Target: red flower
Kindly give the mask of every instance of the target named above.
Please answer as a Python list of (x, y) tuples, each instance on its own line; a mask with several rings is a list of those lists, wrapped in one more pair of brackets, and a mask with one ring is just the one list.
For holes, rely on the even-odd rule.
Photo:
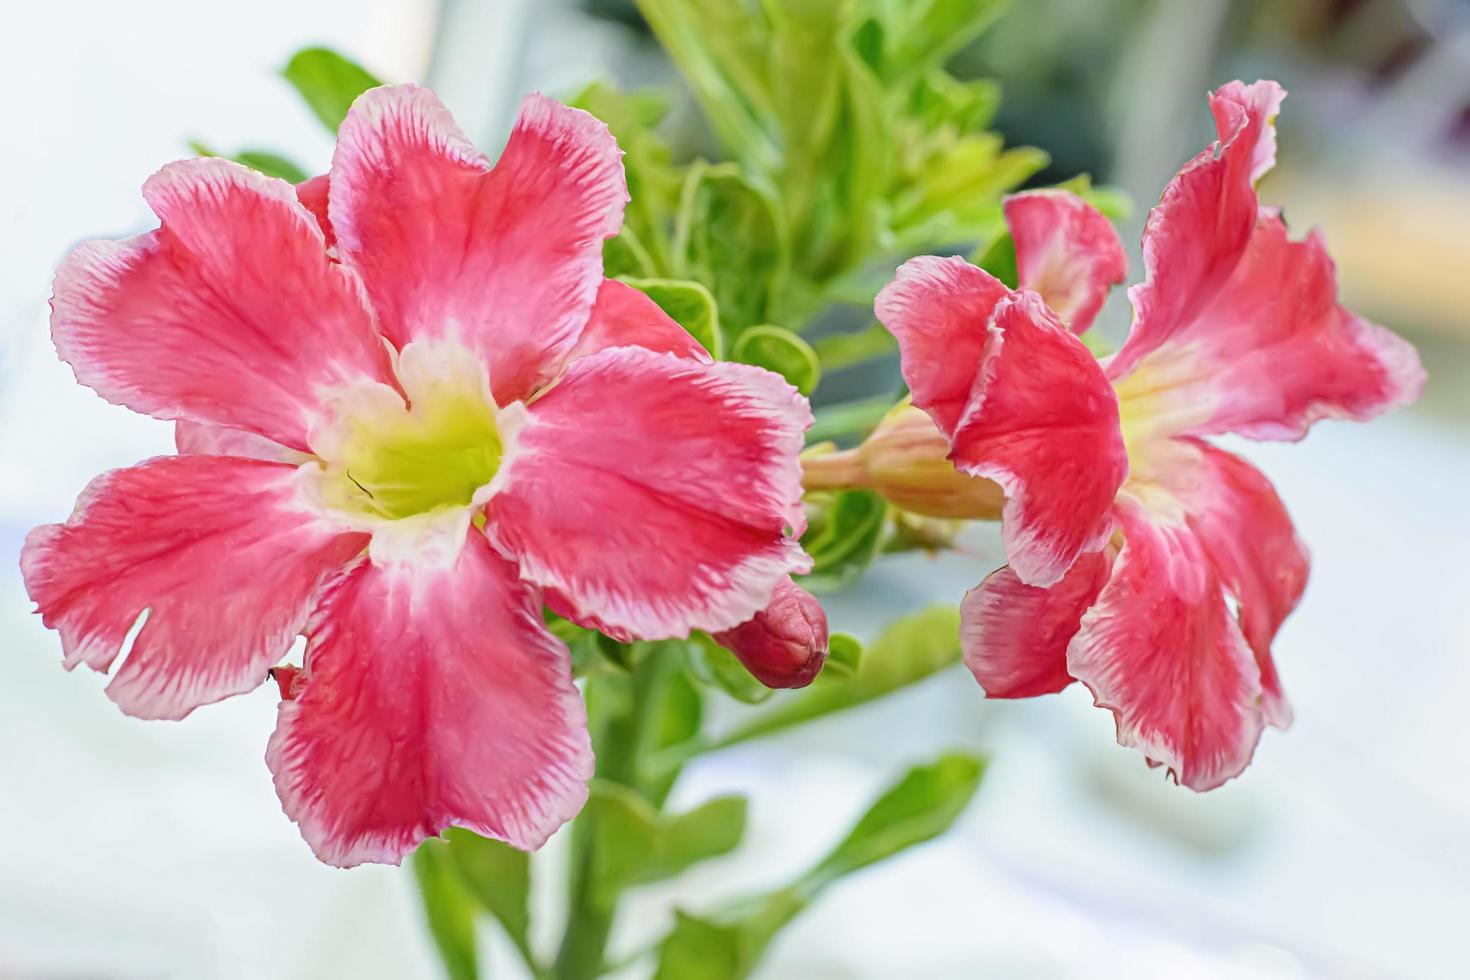
[(618, 147), (593, 116), (531, 95), (497, 164), (475, 150), (431, 92), (407, 85), (364, 93), (343, 122), (330, 175), (295, 188), (221, 159), (171, 163), (143, 187), (162, 226), (132, 240), (81, 244), (57, 272), (52, 323), (56, 345), (81, 382), (130, 409), (178, 422), (179, 454), (99, 476), (67, 523), (33, 530), (21, 560), (27, 588), (48, 625), (60, 631), (66, 666), (109, 670), (140, 613), (149, 615), (107, 692), (129, 715), (169, 719), (260, 685), (301, 632), (309, 637), (304, 671), (278, 673), (283, 700), (266, 756), (285, 810), (324, 862), (394, 861), (451, 824), (532, 849), (582, 807), (593, 760), (567, 648), (543, 626), (543, 594), (576, 620), (649, 640), (734, 627), (765, 608), (778, 586), (810, 563), (786, 531), (801, 525), (799, 452), (810, 413), (805, 401), (777, 375), (744, 365), (714, 362), (642, 293), (602, 278), (602, 243), (620, 229), (627, 194)]
[(1254, 467), (1202, 439), (1220, 433), (1294, 441), (1322, 417), (1365, 420), (1417, 398), (1425, 375), (1410, 345), (1338, 305), (1333, 268), (1319, 234), (1292, 242), (1278, 213), (1259, 204), (1253, 184), (1275, 161), (1274, 117), (1285, 94), (1274, 82), (1235, 83), (1210, 97), (1220, 140), (1184, 165), (1148, 219), (1143, 241), (1145, 280), (1130, 289), (1135, 322), (1119, 353), (1099, 363), (1075, 335), (1088, 327), (1110, 286), (1124, 278), (1123, 252), (1107, 220), (1075, 196), (1057, 191), (1017, 195), (1005, 204), (1016, 247), (1019, 293), (962, 260), (925, 257), (908, 262), (877, 300), (878, 316), (898, 339), (914, 403), (928, 412), (949, 440), (951, 459), (962, 472), (995, 480), (1007, 491), (1003, 532), (1009, 564), (968, 594), (963, 609), (966, 661), (991, 697), (1022, 697), (1054, 692), (1079, 679), (1117, 719), (1118, 737), (1198, 791), (1218, 786), (1247, 766), (1265, 722), (1285, 728), (1291, 716), (1269, 651), (1274, 634), (1302, 595), (1308, 558), (1274, 489)]

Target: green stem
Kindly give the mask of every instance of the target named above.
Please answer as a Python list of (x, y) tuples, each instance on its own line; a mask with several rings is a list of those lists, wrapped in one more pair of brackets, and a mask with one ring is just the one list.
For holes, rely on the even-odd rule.
[[(666, 696), (670, 674), (678, 665), (664, 650), (633, 650), (636, 662), (631, 680), (631, 696), (612, 688), (629, 683), (627, 675), (589, 675), (589, 703), (600, 694), (618, 706), (597, 733), (598, 778), (643, 792), (643, 760), (651, 751), (656, 734), (649, 723), (662, 715), (655, 706)], [(607, 943), (616, 917), (618, 895), (598, 886), (597, 836), (591, 824), (596, 811), (589, 808), (573, 824), (573, 862), (566, 929), (551, 975), (556, 980), (590, 980), (604, 974)], [(592, 691), (592, 685), (606, 686), (606, 691)]]

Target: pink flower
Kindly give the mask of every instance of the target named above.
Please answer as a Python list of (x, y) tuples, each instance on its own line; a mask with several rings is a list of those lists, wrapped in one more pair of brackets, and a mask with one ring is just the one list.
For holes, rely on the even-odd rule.
[(1244, 770), (1266, 722), (1284, 728), (1292, 717), (1270, 654), (1274, 634), (1302, 596), (1309, 559), (1278, 496), (1257, 469), (1203, 440), (1216, 433), (1295, 441), (1321, 418), (1365, 420), (1417, 398), (1425, 375), (1410, 345), (1339, 306), (1332, 266), (1320, 235), (1292, 242), (1277, 211), (1260, 205), (1253, 185), (1275, 162), (1273, 119), (1285, 94), (1274, 82), (1235, 83), (1210, 97), (1220, 139), (1184, 166), (1149, 217), (1143, 240), (1145, 280), (1129, 290), (1135, 317), (1125, 346), (1100, 364), (1077, 338), (1125, 271), (1122, 248), (1106, 219), (1073, 195), (1053, 191), (1017, 195), (1006, 202), (1021, 288), (1017, 293), (962, 260), (925, 257), (906, 264), (876, 302), (879, 317), (898, 338), (912, 396), (949, 438), (950, 457), (962, 472), (995, 480), (1007, 491), (1002, 530), (1009, 562), (965, 598), (963, 636), (967, 662), (990, 697), (1024, 697), (1054, 692), (1079, 679), (1116, 718), (1119, 739), (1196, 791), (1215, 787)]
[(67, 666), (109, 670), (141, 612), (149, 616), (106, 690), (129, 715), (181, 719), (196, 707), (256, 688), (302, 632), (308, 637), (304, 671), (277, 674), (283, 698), (266, 756), (285, 810), (324, 862), (394, 861), (451, 824), (532, 849), (582, 807), (593, 761), (567, 648), (543, 626), (543, 592), (578, 621), (649, 639), (734, 627), (766, 607), (777, 587), (810, 563), (786, 531), (800, 523), (799, 451), (810, 414), (805, 401), (776, 375), (740, 364), (715, 363), (644, 295), (602, 276), (602, 242), (619, 230), (627, 196), (618, 147), (600, 121), (541, 96), (528, 97), (500, 161), (491, 167), (429, 91), (407, 85), (365, 93), (343, 123), (330, 174), (296, 188), (218, 159), (171, 163), (143, 187), (162, 227), (126, 241), (81, 244), (57, 272), (52, 320), (55, 345), (81, 381), (115, 403), (178, 423), (179, 454), (103, 475), (86, 490), (69, 522), (35, 529), (21, 558), (26, 585), (47, 625), (60, 631)]
[(752, 675), (767, 687), (778, 689), (800, 688), (809, 685), (821, 671), (829, 652), (829, 634), (826, 614), (815, 597), (788, 579), (778, 587), (769, 606), (750, 620), (731, 629), (714, 634), (713, 639), (734, 654)]

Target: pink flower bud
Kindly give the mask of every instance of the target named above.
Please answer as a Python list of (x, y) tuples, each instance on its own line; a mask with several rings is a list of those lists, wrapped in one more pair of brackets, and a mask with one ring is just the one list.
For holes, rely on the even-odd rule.
[(820, 671), (828, 655), (828, 627), (826, 615), (816, 598), (788, 579), (778, 586), (768, 607), (746, 622), (729, 630), (713, 634), (713, 639), (734, 654), (756, 679), (770, 688), (800, 688), (810, 684)]

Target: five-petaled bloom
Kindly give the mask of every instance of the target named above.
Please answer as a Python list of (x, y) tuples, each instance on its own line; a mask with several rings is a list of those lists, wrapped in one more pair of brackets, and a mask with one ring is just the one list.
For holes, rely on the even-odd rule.
[(1201, 438), (1226, 432), (1257, 439), (1300, 439), (1318, 418), (1365, 420), (1416, 398), (1425, 375), (1410, 345), (1338, 306), (1333, 268), (1318, 234), (1292, 242), (1277, 211), (1259, 204), (1254, 184), (1275, 162), (1274, 117), (1286, 93), (1270, 81), (1224, 86), (1209, 99), (1220, 139), (1182, 167), (1149, 217), (1143, 239), (1145, 280), (1129, 290), (1135, 318), (1120, 351), (1099, 363), (1076, 336), (1089, 328), (1110, 287), (1126, 276), (1124, 252), (1108, 221), (1073, 194), (1029, 192), (1009, 199), (1004, 210), (1015, 242), (1019, 292), (961, 260), (926, 257), (907, 262), (876, 302), (879, 318), (897, 336), (912, 395), (948, 438), (951, 459), (962, 472), (994, 480), (1007, 491), (1002, 534), (1009, 563), (965, 597), (963, 632), (967, 663), (991, 697), (1023, 697), (1055, 692), (1080, 679), (1115, 717), (1119, 739), (1197, 791), (1217, 787), (1247, 766), (1266, 722), (1284, 728), (1292, 717), (1271, 658), (1271, 640), (1304, 591), (1309, 559), (1275, 490), (1255, 468)]
[(337, 865), (396, 860), (451, 823), (531, 849), (582, 807), (592, 754), (566, 647), (543, 626), (543, 601), (580, 623), (650, 640), (732, 628), (756, 615), (808, 560), (788, 532), (801, 526), (799, 450), (811, 415), (803, 398), (774, 373), (712, 360), (643, 294), (602, 276), (602, 243), (620, 229), (627, 193), (619, 151), (606, 127), (586, 113), (531, 95), (497, 164), (475, 150), (429, 91), (404, 85), (363, 94), (343, 122), (330, 173), (295, 188), (217, 158), (169, 164), (143, 187), (162, 227), (126, 241), (81, 244), (57, 272), (52, 321), (56, 347), (82, 382), (127, 408), (177, 422), (178, 454), (102, 475), (85, 491), (68, 523), (37, 528), (25, 543), (22, 574), (46, 624), (60, 631), (67, 665), (109, 669), (143, 610), (148, 618), (106, 690), (127, 714), (180, 719), (196, 707), (256, 688), (301, 633), (308, 638), (303, 672), (280, 671), (282, 702), (266, 756), (285, 810), (321, 859)]

